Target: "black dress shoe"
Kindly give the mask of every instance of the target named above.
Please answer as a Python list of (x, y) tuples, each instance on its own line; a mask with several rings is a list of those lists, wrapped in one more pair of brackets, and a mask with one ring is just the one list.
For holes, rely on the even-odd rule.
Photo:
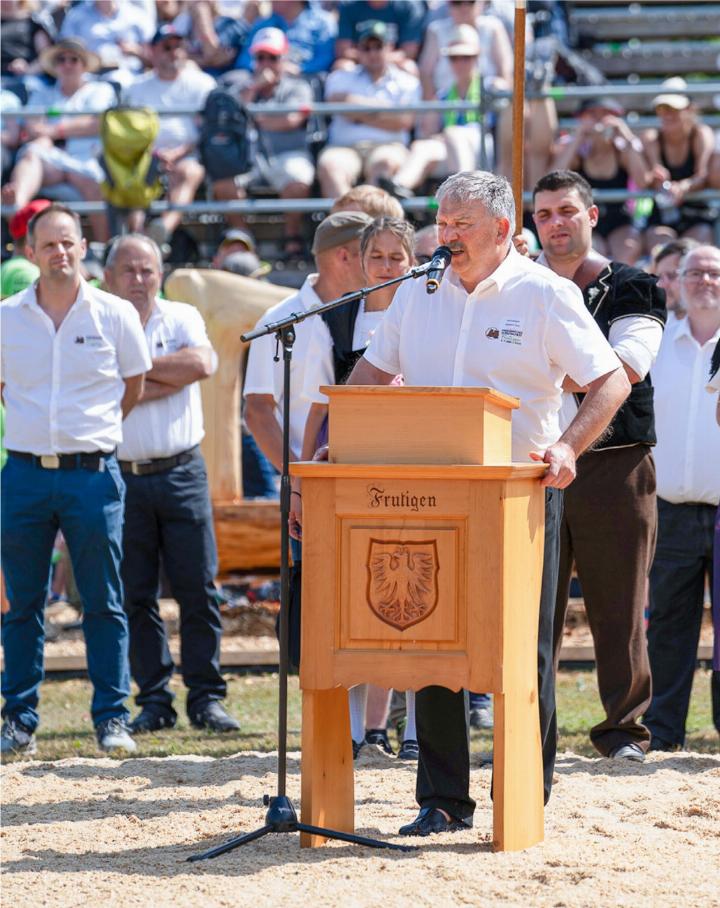
[(374, 745), (388, 755), (394, 755), (394, 751), (391, 746), (385, 729), (367, 729), (364, 744)]
[(196, 728), (204, 728), (218, 732), (223, 732), (238, 731), (240, 728), (240, 724), (228, 714), (222, 705), (219, 701), (210, 701), (189, 716), (192, 725)]
[(422, 808), (413, 822), (400, 828), (399, 834), (406, 836), (427, 836), (432, 834), (465, 830), (472, 828), (472, 819), (460, 820), (451, 816), (449, 821), (440, 809), (427, 807)]
[(651, 752), (659, 751), (668, 752), (675, 752), (681, 750), (681, 745), (672, 743), (664, 740), (653, 735), (648, 749)]
[(174, 728), (177, 718), (174, 713), (163, 713), (147, 708), (143, 708), (133, 721), (129, 725), (129, 729), (132, 734), (139, 734), (148, 733), (168, 728)]

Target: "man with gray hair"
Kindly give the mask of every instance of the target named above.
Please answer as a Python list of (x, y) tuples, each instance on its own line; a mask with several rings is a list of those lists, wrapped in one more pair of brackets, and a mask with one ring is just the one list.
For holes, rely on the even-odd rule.
[(220, 672), (221, 619), (214, 584), (217, 556), (206, 470), (199, 446), (204, 434), (199, 382), (215, 372), (217, 358), (209, 342), (202, 316), (193, 306), (158, 298), (162, 277), (161, 252), (154, 242), (142, 234), (129, 234), (116, 239), (110, 247), (104, 276), (110, 291), (130, 301), (138, 312), (152, 364), (138, 406), (126, 421), (117, 456), (127, 485), (122, 573), (130, 634), (130, 669), (139, 689), (136, 701), (141, 710), (130, 726), (136, 735), (174, 726), (177, 718), (169, 685), (174, 668), (157, 599), (160, 560), (180, 609), (181, 659), (183, 678), (188, 689), (187, 712), (192, 725), (219, 732), (236, 731), (240, 726), (221, 706), (227, 689)]
[[(698, 244), (680, 260), (678, 277), (680, 302), (687, 312), (686, 318), (674, 319), (667, 327), (653, 372), (657, 437), (655, 456), (657, 475), (658, 534), (656, 551), (650, 574), (650, 600), (648, 646), (652, 676), (652, 700), (643, 720), (651, 733), (650, 750), (671, 751), (683, 748), (703, 611), (706, 575), (712, 572), (714, 523), (720, 495), (720, 431), (715, 418), (716, 400), (703, 389), (710, 374), (714, 350), (720, 342), (720, 247)], [(720, 718), (720, 661), (717, 651), (712, 680), (713, 716)]]
[[(401, 372), (409, 385), (493, 387), (521, 400), (512, 425), (512, 461), (541, 461), (549, 465), (542, 483), (546, 491), (546, 528), (538, 639), (539, 713), (543, 753), (545, 801), (550, 795), (556, 748), (556, 723), (552, 650), (562, 490), (574, 480), (576, 459), (603, 431), (631, 389), (621, 364), (585, 307), (579, 290), (570, 282), (520, 255), (513, 247), (514, 203), (509, 182), (484, 171), (456, 173), (443, 183), (437, 193), (439, 241), (450, 248), (454, 258), (430, 306), (422, 287), (413, 282), (403, 284), (350, 379), (350, 384), (388, 384)], [(469, 754), (463, 694), (433, 685), (417, 692), (417, 727), (420, 752), (416, 796), (421, 809), (415, 821), (401, 828), (402, 835), (421, 836), (471, 827), (475, 803), (469, 796)], [(561, 435), (558, 418), (565, 374), (589, 390), (571, 425)]]

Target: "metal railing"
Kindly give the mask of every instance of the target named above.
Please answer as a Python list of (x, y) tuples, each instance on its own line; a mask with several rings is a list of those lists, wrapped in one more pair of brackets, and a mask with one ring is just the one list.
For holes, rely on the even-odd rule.
[[(661, 83), (611, 84), (584, 86), (550, 86), (541, 90), (528, 90), (525, 96), (529, 99), (550, 98), (556, 100), (593, 98), (605, 94), (618, 98), (629, 97), (652, 97), (660, 93), (686, 95), (696, 98), (714, 98), (714, 106), (720, 108), (720, 79), (716, 81), (690, 82), (686, 89), (665, 87)], [(393, 113), (463, 112), (477, 110), (477, 104), (467, 101), (424, 101), (420, 103), (394, 105), (390, 108), (377, 106), (318, 101), (303, 106), (272, 104), (263, 105), (251, 104), (246, 106), (251, 115), (258, 114), (273, 116), (281, 116), (298, 112), (323, 116), (376, 112), (383, 113), (391, 109)], [(2, 112), (2, 116), (9, 119), (24, 119), (30, 117), (76, 116), (101, 115), (107, 108), (99, 110), (63, 111), (51, 108), (25, 106), (21, 108)], [(509, 100), (513, 97), (512, 91), (483, 86), (484, 102), (487, 108), (496, 101)], [(198, 115), (202, 112), (202, 107), (180, 106), (156, 112), (161, 117)]]
[[(173, 204), (165, 200), (153, 202), (148, 210), (151, 215), (158, 215), (171, 210), (191, 215), (206, 214), (222, 215), (235, 213), (246, 214), (283, 214), (287, 212), (311, 213), (328, 211), (333, 203), (333, 199), (323, 198), (291, 199), (262, 198), (230, 201), (197, 201), (185, 204)], [(627, 200), (652, 198), (655, 192), (648, 190), (633, 191), (618, 189), (600, 189), (593, 192), (594, 200), (599, 203), (623, 202)], [(403, 208), (410, 213), (433, 212), (438, 208), (435, 196), (418, 196), (401, 201)], [(69, 204), (79, 214), (91, 214), (106, 211), (105, 202), (78, 201)], [(720, 190), (708, 189), (688, 194), (687, 201), (701, 201), (716, 203), (720, 211)], [(532, 202), (532, 193), (526, 191), (523, 197), (526, 205)]]

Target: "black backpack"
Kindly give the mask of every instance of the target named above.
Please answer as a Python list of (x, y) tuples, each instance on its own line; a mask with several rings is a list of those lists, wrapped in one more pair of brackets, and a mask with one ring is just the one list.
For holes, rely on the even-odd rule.
[(246, 173), (252, 168), (251, 131), (251, 122), (246, 108), (238, 99), (233, 91), (225, 87), (218, 87), (209, 93), (203, 112), (203, 123), (198, 144), (201, 160), (211, 180), (230, 178)]

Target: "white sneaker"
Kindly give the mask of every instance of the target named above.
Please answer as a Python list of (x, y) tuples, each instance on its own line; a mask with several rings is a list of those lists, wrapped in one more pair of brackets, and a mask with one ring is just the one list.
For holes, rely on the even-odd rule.
[(610, 751), (609, 758), (615, 760), (626, 760), (634, 762), (644, 762), (645, 758), (645, 754), (641, 747), (634, 743), (629, 743), (618, 747)]
[(0, 752), (4, 755), (17, 754), (15, 755), (23, 754), (32, 755), (36, 753), (37, 749), (35, 735), (26, 729), (19, 723), (12, 719), (8, 719), (3, 723), (0, 735)]
[(478, 729), (493, 729), (493, 713), (491, 705), (484, 705), (470, 710), (470, 727)]
[(130, 735), (126, 721), (121, 718), (113, 718), (99, 724), (96, 728), (96, 734), (99, 746), (103, 751), (109, 751), (123, 750), (130, 753), (136, 751), (137, 747), (136, 743)]

